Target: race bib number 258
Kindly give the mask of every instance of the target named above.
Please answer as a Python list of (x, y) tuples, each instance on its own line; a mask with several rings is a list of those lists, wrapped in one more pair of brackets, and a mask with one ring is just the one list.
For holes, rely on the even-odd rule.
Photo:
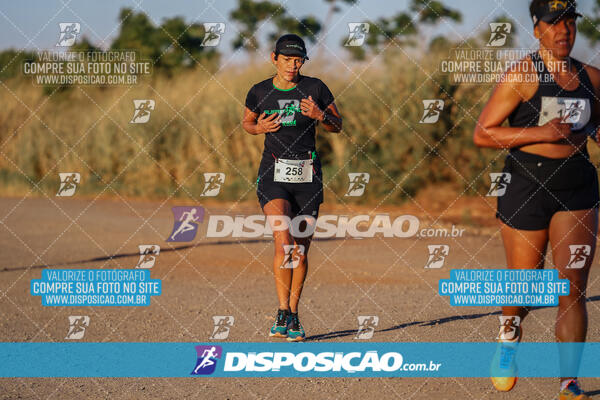
[(275, 163), (274, 182), (301, 183), (312, 182), (313, 163), (313, 159), (303, 160), (293, 160), (277, 159)]

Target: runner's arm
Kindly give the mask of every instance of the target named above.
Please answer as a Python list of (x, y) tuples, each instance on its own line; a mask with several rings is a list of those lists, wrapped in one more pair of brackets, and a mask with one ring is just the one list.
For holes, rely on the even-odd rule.
[(342, 118), (339, 113), (335, 104), (336, 103), (331, 103), (325, 110), (323, 113), (323, 116), (320, 120), (322, 123), (325, 130), (336, 133), (342, 131)]
[(594, 88), (594, 94), (595, 100), (592, 104), (591, 116), (591, 120), (595, 128), (595, 134), (590, 136), (595, 142), (600, 147), (600, 70), (592, 66), (586, 65), (585, 68), (587, 73)]
[(492, 95), (481, 114), (475, 128), (473, 140), (478, 147), (486, 147), (503, 149), (523, 146), (529, 144), (547, 142), (554, 142), (568, 136), (570, 132), (570, 125), (559, 123), (558, 118), (547, 123), (546, 125), (526, 128), (520, 127), (502, 127), (501, 125), (522, 100), (527, 89), (526, 85), (518, 82), (525, 82), (523, 68), (515, 68), (507, 73), (502, 81), (498, 83)]
[(305, 116), (322, 122), (325, 129), (330, 132), (337, 132), (341, 131), (342, 125), (342, 119), (333, 101), (331, 101), (325, 110), (322, 110), (319, 104), (310, 96), (301, 100), (300, 106), (302, 114)]
[[(310, 95), (308, 99), (308, 105), (310, 105), (313, 110), (308, 111), (316, 111), (315, 115), (308, 115), (312, 118), (319, 120), (323, 125), (323, 126), (326, 131), (336, 133), (342, 131), (342, 118), (335, 104), (335, 99), (330, 89), (326, 86), (324, 82), (320, 81), (314, 100)], [(301, 106), (302, 108), (302, 103), (307, 103), (307, 99), (302, 99)], [(307, 115), (304, 111), (303, 114)]]

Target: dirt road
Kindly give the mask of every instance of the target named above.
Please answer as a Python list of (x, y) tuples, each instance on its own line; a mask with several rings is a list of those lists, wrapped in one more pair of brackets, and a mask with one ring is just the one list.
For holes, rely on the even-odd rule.
[[(277, 307), (272, 274), (272, 245), (269, 239), (205, 239), (206, 223), (191, 243), (169, 243), (165, 241), (172, 229), (173, 219), (170, 207), (180, 203), (45, 198), (0, 198), (0, 308), (2, 341), (37, 342), (62, 342), (68, 329), (68, 315), (90, 315), (90, 323), (82, 342), (207, 342), (213, 330), (212, 315), (233, 315), (236, 321), (226, 341), (262, 342), (271, 340), (266, 336)], [(504, 266), (505, 260), (501, 241), (492, 224), (486, 229), (466, 227), (462, 237), (342, 239), (316, 240), (311, 247), (309, 272), (300, 311), (309, 341), (355, 341), (358, 315), (378, 315), (380, 323), (371, 341), (386, 342), (491, 341), (497, 335), (498, 310), (491, 307), (451, 307), (447, 298), (437, 295), (437, 280), (448, 277), (450, 268), (487, 268)], [(120, 378), (50, 379), (0, 379), (0, 398), (117, 398), (121, 399), (198, 398), (280, 398), (290, 395), (296, 398), (362, 398), (375, 395), (379, 398), (476, 399), (547, 399), (556, 397), (557, 380), (523, 378), (509, 395), (495, 392), (488, 379), (310, 378), (178, 379), (168, 378)], [(29, 280), (40, 277), (42, 268), (133, 268), (139, 259), (138, 248), (142, 244), (159, 244), (161, 251), (151, 275), (163, 281), (163, 294), (153, 298), (150, 307), (42, 307), (39, 297), (29, 295)], [(536, 309), (526, 321), (526, 341), (553, 341), (555, 308)], [(594, 264), (588, 289), (589, 341), (600, 341), (600, 273)], [(441, 269), (425, 269), (429, 244), (448, 244), (451, 250)], [(248, 215), (260, 213), (258, 206), (205, 206), (208, 214)], [(595, 394), (600, 392), (600, 378), (582, 378), (583, 387)]]

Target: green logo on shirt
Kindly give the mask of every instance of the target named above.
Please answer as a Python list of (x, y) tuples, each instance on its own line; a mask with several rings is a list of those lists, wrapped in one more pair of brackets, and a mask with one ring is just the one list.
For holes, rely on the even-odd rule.
[(281, 116), (281, 122), (282, 126), (296, 126), (296, 122), (295, 118), (296, 112), (301, 112), (299, 105), (300, 104), (299, 100), (278, 100), (279, 109), (269, 110), (264, 110), (265, 114), (269, 115), (275, 113), (279, 113)]

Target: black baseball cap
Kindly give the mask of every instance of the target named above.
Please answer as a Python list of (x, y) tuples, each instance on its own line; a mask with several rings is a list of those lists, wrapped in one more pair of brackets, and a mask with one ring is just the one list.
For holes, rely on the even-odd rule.
[(281, 54), (289, 56), (298, 56), (308, 60), (305, 44), (303, 40), (300, 36), (293, 34), (285, 34), (278, 39), (275, 46), (275, 54)]
[(575, 0), (533, 0), (530, 6), (530, 13), (535, 27), (540, 20), (549, 23), (554, 23), (561, 18), (570, 17), (581, 17), (581, 14), (578, 13), (576, 9), (577, 4)]

